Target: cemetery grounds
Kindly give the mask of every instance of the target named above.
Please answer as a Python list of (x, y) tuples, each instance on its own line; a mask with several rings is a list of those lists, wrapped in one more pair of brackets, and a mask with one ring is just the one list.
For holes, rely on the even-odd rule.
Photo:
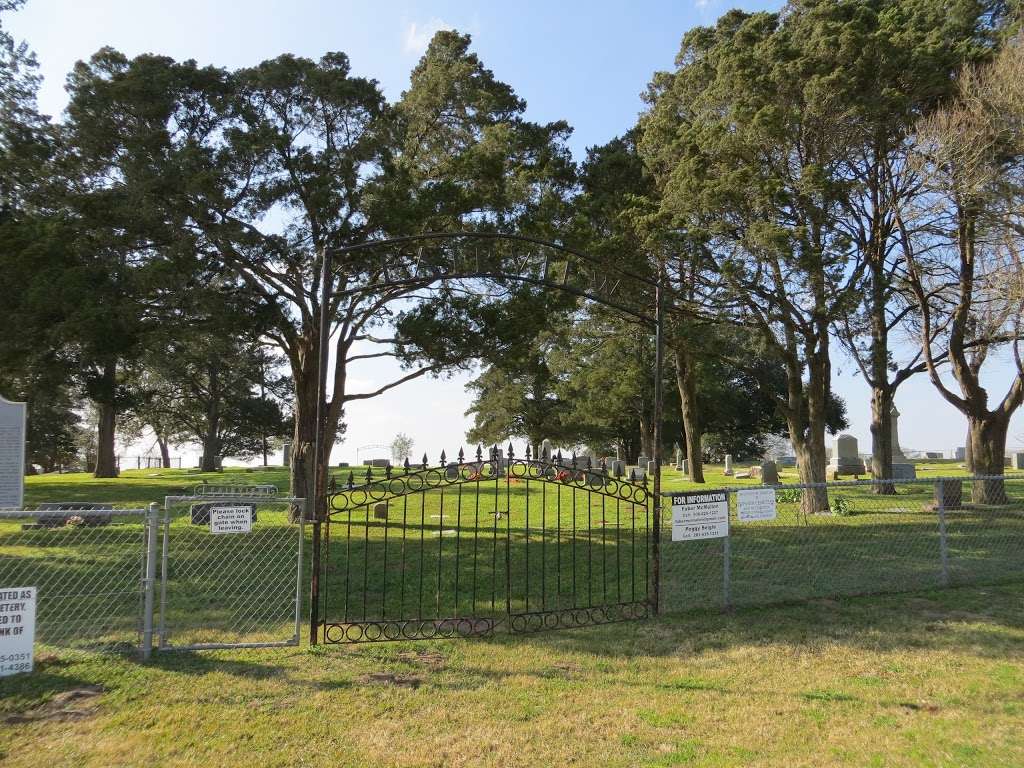
[[(960, 555), (951, 561), (953, 580), (986, 584), (936, 589), (932, 518), (921, 511), (932, 495), (927, 483), (882, 503), (861, 487), (832, 492), (842, 514), (803, 524), (804, 534), (794, 534), (795, 505), (780, 504), (780, 518), (733, 540), (730, 609), (724, 611), (717, 542), (663, 543), (663, 615), (659, 619), (513, 637), (503, 634), (473, 640), (190, 652), (159, 652), (146, 664), (129, 657), (39, 648), (34, 674), (0, 680), (0, 765), (113, 765), (391, 765), (828, 766), (1020, 766), (1024, 762), (1024, 589), (1019, 524), (1011, 517), (986, 528), (951, 523), (950, 535)], [(287, 484), (285, 471), (195, 473), (131, 470), (115, 481), (72, 475), (28, 478), (25, 502), (88, 500), (140, 506), (187, 491), (199, 481)], [(952, 464), (917, 465), (920, 477), (961, 474)], [(710, 467), (705, 488), (757, 483), (726, 478)], [(689, 487), (677, 472), (665, 471), (666, 490)], [(914, 590), (918, 592), (838, 598), (825, 595)], [(200, 616), (208, 607), (198, 600), (177, 609)]]

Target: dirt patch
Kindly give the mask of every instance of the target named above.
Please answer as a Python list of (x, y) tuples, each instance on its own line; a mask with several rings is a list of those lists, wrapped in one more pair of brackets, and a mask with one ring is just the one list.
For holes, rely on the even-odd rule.
[(940, 707), (936, 704), (925, 702), (901, 702), (898, 706), (911, 711), (922, 711), (935, 714), (940, 711)]
[(9, 715), (4, 719), (4, 723), (13, 724), (35, 722), (62, 722), (80, 720), (94, 715), (96, 711), (96, 704), (88, 703), (103, 693), (103, 688), (99, 686), (84, 686), (59, 693), (43, 705), (26, 712)]
[(390, 685), (415, 689), (422, 685), (422, 680), (412, 675), (402, 675), (390, 673), (374, 673), (360, 676), (358, 682), (365, 685)]
[(420, 664), (430, 669), (435, 670), (441, 669), (446, 666), (447, 658), (441, 653), (434, 651), (421, 650), (398, 653), (397, 658), (403, 661), (411, 663)]

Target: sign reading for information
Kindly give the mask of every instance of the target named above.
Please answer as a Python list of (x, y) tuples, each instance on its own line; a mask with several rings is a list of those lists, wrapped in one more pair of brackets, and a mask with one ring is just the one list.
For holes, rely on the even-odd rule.
[(23, 498), (25, 463), (25, 442), (26, 404), (10, 402), (0, 396), (0, 508), (20, 508), (23, 504)]
[(249, 533), (252, 529), (252, 509), (248, 506), (222, 507), (215, 507), (210, 510), (210, 530), (212, 534)]
[(737, 491), (737, 515), (740, 522), (773, 520), (777, 518), (776, 493), (775, 488), (758, 488), (754, 489), (744, 489)]
[(703, 491), (699, 492), (672, 494), (672, 541), (696, 540), (726, 537), (729, 533), (729, 522), (727, 493), (723, 491)]
[(18, 588), (0, 588), (0, 677), (26, 672), (31, 672), (33, 668), (33, 649), (35, 629), (36, 601), (36, 587), (20, 587)]

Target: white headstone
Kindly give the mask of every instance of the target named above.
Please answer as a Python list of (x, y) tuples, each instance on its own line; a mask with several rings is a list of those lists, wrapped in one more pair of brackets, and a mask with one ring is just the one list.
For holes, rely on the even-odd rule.
[(1013, 456), (1013, 463), (1012, 468), (1016, 470), (1024, 470), (1024, 452), (1016, 452)]
[(954, 459), (958, 461), (965, 461), (966, 457), (966, 447), (957, 447), (954, 451)]
[(842, 434), (835, 438), (831, 461), (828, 468), (831, 472), (842, 475), (849, 474), (857, 475), (865, 473), (864, 464), (858, 454), (858, 441), (854, 436), (847, 434)]
[(731, 454), (726, 454), (725, 456), (724, 475), (729, 476), (733, 475), (733, 467), (732, 465), (733, 459)]
[(0, 396), (0, 508), (19, 508), (23, 506), (25, 453), (26, 403), (9, 402)]

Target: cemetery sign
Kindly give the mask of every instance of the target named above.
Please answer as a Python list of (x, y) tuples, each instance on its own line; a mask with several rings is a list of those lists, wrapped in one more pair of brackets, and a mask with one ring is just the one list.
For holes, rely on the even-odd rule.
[(743, 522), (754, 521), (773, 520), (777, 518), (776, 493), (775, 488), (753, 488), (737, 490), (737, 514), (738, 520)]
[(26, 404), (9, 402), (0, 395), (0, 508), (20, 508), (23, 504), (25, 451)]
[(250, 533), (252, 529), (252, 509), (248, 506), (220, 506), (210, 509), (210, 534)]
[(0, 677), (26, 672), (31, 672), (33, 668), (33, 653), (36, 607), (36, 587), (0, 588)]
[(672, 541), (684, 541), (726, 537), (729, 533), (728, 498), (726, 490), (718, 490), (671, 494), (672, 520)]

